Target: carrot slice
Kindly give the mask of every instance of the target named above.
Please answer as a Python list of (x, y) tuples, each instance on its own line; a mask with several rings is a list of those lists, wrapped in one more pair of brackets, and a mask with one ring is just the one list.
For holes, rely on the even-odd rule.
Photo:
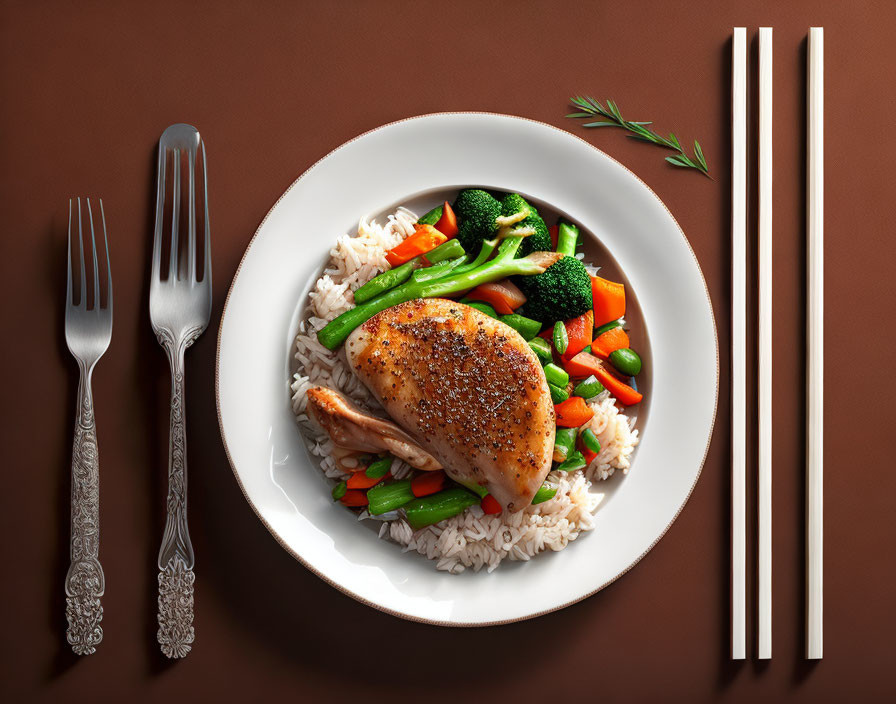
[(487, 302), (494, 307), (497, 313), (502, 315), (510, 314), (526, 302), (526, 297), (519, 288), (507, 279), (481, 284), (467, 294), (468, 299)]
[(562, 365), (571, 378), (577, 379), (586, 378), (592, 374), (596, 374), (598, 369), (602, 369), (601, 361), (592, 354), (585, 352), (581, 352), (570, 360), (563, 361)]
[(432, 226), (417, 224), (415, 233), (386, 253), (385, 258), (393, 268), (431, 250), (448, 240), (445, 235)]
[(548, 229), (551, 239), (552, 251), (556, 251), (559, 235), (559, 224), (556, 224)]
[(346, 485), (349, 490), (354, 489), (365, 490), (370, 488), (381, 482), (391, 478), (391, 473), (388, 473), (384, 476), (377, 478), (369, 478), (363, 469), (352, 474), (347, 481)]
[(347, 507), (361, 507), (369, 505), (365, 490), (352, 489), (347, 491), (340, 499), (340, 502)]
[(564, 361), (572, 359), (575, 356), (591, 343), (591, 337), (593, 333), (593, 311), (591, 310), (575, 318), (565, 321), (565, 325), (568, 338), (568, 346), (562, 357)]
[(457, 235), (459, 230), (456, 216), (448, 201), (444, 202), (442, 215), (438, 222), (435, 224), (435, 228), (449, 239), (453, 238)]
[(615, 327), (594, 339), (592, 343), (592, 352), (602, 359), (607, 360), (613, 351), (630, 347), (630, 341), (628, 336), (621, 327)]
[(628, 385), (621, 381), (607, 370), (601, 366), (600, 369), (594, 372), (598, 379), (610, 393), (613, 396), (621, 403), (626, 406), (634, 405), (638, 403), (643, 399), (643, 395)]
[(573, 396), (559, 404), (555, 405), (556, 421), (556, 425), (560, 427), (573, 428), (577, 428), (586, 423), (593, 417), (594, 412), (587, 404), (583, 398), (577, 396)]
[(481, 506), (483, 513), (487, 514), (496, 515), (502, 513), (502, 507), (498, 502), (490, 493), (481, 499)]
[(594, 321), (594, 326), (600, 326), (624, 316), (625, 312), (625, 292), (623, 284), (612, 282), (597, 276), (591, 276), (592, 286)]
[(424, 472), (416, 477), (411, 482), (411, 490), (415, 497), (422, 497), (437, 493), (445, 487), (446, 481), (446, 476), (445, 472), (441, 470)]

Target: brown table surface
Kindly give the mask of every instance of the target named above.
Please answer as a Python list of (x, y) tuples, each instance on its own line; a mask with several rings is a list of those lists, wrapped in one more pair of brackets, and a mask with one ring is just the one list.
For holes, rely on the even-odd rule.
[[(893, 137), (896, 3), (855, 2), (523, 3), (502, 9), (471, 2), (94, 3), (4, 2), (0, 5), (0, 123), (4, 373), (3, 443), (7, 484), (3, 494), (2, 691), (5, 701), (199, 701), (280, 698), (342, 701), (567, 700), (586, 697), (643, 701), (880, 700), (894, 693), (894, 568), (893, 375), (882, 370), (894, 357)], [(229, 282), (256, 227), (282, 191), (315, 160), (363, 131), (406, 116), (450, 110), (483, 110), (528, 116), (581, 134), (638, 173), (668, 205), (695, 248), (713, 299), (721, 352), (719, 415), (703, 474), (686, 508), (661, 542), (628, 575), (584, 602), (537, 620), (481, 630), (447, 629), (406, 622), (358, 604), (308, 572), (273, 541), (241, 495), (220, 443), (213, 390), (216, 331)], [(775, 26), (774, 306), (775, 318), (774, 473), (774, 660), (729, 662), (730, 27), (743, 24), (750, 28), (752, 102), (756, 102), (756, 27)], [(196, 645), (185, 662), (165, 662), (155, 645), (155, 565), (164, 496), (168, 371), (147, 319), (156, 142), (164, 127), (180, 120), (199, 126), (209, 149), (215, 285), (213, 323), (187, 357), (191, 528), (197, 557)], [(107, 578), (103, 642), (95, 655), (78, 660), (64, 644), (63, 579), (67, 564), (69, 469), (76, 368), (63, 343), (64, 255), (67, 198), (80, 194), (105, 198), (115, 279), (115, 326), (112, 344), (94, 376), (102, 471), (102, 558)], [(805, 72), (807, 27), (826, 28), (826, 411), (825, 660), (810, 664), (803, 659), (804, 641)], [(564, 117), (567, 97), (580, 92), (614, 98), (629, 116), (701, 141), (716, 180), (666, 166), (661, 149), (625, 139), (618, 130), (587, 132)], [(755, 159), (750, 182), (755, 203)]]

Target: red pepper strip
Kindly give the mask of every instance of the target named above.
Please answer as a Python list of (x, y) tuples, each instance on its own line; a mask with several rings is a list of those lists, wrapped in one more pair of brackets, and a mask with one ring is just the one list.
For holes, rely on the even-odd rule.
[(577, 396), (573, 396), (559, 404), (555, 405), (556, 425), (560, 427), (573, 428), (577, 428), (590, 421), (594, 414), (594, 412), (587, 404), (583, 398)]
[(498, 502), (491, 494), (487, 494), (481, 501), (481, 507), (484, 513), (488, 515), (496, 515), (502, 513), (502, 507)]
[(348, 491), (340, 498), (340, 502), (347, 507), (360, 507), (367, 506), (369, 502), (365, 491), (353, 489)]
[(347, 488), (351, 490), (354, 489), (365, 490), (370, 488), (381, 482), (391, 478), (391, 472), (379, 478), (372, 478), (368, 477), (363, 469), (354, 473), (349, 478), (346, 483)]
[(549, 232), (551, 240), (552, 251), (556, 251), (559, 235), (559, 224), (549, 227)]
[(416, 232), (385, 254), (385, 258), (393, 268), (431, 250), (449, 239), (443, 234), (430, 225), (423, 225), (417, 224)]
[(565, 325), (568, 339), (568, 344), (566, 352), (562, 355), (562, 359), (566, 361), (570, 360), (591, 343), (591, 339), (593, 332), (593, 310), (588, 310), (587, 312), (575, 318), (565, 321)]
[(435, 228), (443, 234), (449, 239), (454, 238), (458, 233), (459, 229), (457, 223), (457, 219), (455, 214), (449, 203), (445, 201), (442, 215), (438, 222), (435, 224)]
[(446, 481), (446, 477), (445, 472), (441, 470), (424, 472), (416, 477), (411, 481), (411, 490), (415, 497), (421, 497), (437, 493), (445, 487)]
[(643, 395), (628, 385), (618, 379), (611, 373), (601, 366), (600, 369), (594, 372), (598, 379), (610, 393), (613, 396), (621, 403), (626, 406), (634, 405), (638, 403), (643, 399)]

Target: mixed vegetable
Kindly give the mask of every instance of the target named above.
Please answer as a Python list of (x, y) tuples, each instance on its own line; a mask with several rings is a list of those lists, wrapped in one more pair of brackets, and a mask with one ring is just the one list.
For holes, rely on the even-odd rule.
[[(480, 188), (460, 191), (453, 205), (446, 201), (418, 219), (415, 232), (385, 255), (390, 268), (354, 292), (356, 306), (333, 320), (318, 333), (319, 341), (330, 350), (339, 346), (354, 329), (382, 310), (419, 297), (460, 297), (459, 301), (507, 324), (524, 338), (541, 363), (555, 407), (557, 429), (553, 457), (555, 471), (574, 471), (588, 466), (600, 453), (600, 442), (589, 425), (594, 413), (588, 402), (606, 389), (624, 407), (639, 403), (643, 398), (634, 380), (642, 368), (642, 360), (632, 348), (623, 321), (626, 308), (624, 285), (591, 274), (575, 254), (582, 241), (578, 227), (564, 220), (549, 229), (535, 208), (516, 192), (499, 198)], [(372, 516), (388, 516), (400, 509), (415, 530), (458, 514), (477, 502), (486, 514), (501, 513), (501, 505), (480, 486), (460, 486), (443, 472), (416, 472), (412, 479), (392, 480), (392, 457), (378, 457), (333, 489), (333, 498), (349, 507), (366, 507)], [(546, 482), (531, 502), (536, 505), (555, 496), (557, 489)]]

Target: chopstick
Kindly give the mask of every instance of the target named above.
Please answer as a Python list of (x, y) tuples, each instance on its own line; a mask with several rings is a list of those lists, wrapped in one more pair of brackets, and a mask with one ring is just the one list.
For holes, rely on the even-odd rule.
[(744, 659), (746, 647), (746, 374), (746, 116), (746, 28), (736, 27), (733, 32), (732, 55), (732, 321), (732, 448), (731, 466), (732, 500), (731, 629), (731, 659)]
[(759, 269), (759, 333), (758, 338), (759, 366), (758, 378), (759, 383), (758, 539), (758, 659), (771, 658), (772, 598), (772, 374), (772, 108), (772, 27), (762, 27), (759, 31), (759, 225), (758, 229)]
[(808, 49), (807, 210), (808, 329), (807, 468), (807, 659), (822, 659), (823, 579), (823, 360), (823, 132), (823, 27), (814, 27), (809, 30)]

